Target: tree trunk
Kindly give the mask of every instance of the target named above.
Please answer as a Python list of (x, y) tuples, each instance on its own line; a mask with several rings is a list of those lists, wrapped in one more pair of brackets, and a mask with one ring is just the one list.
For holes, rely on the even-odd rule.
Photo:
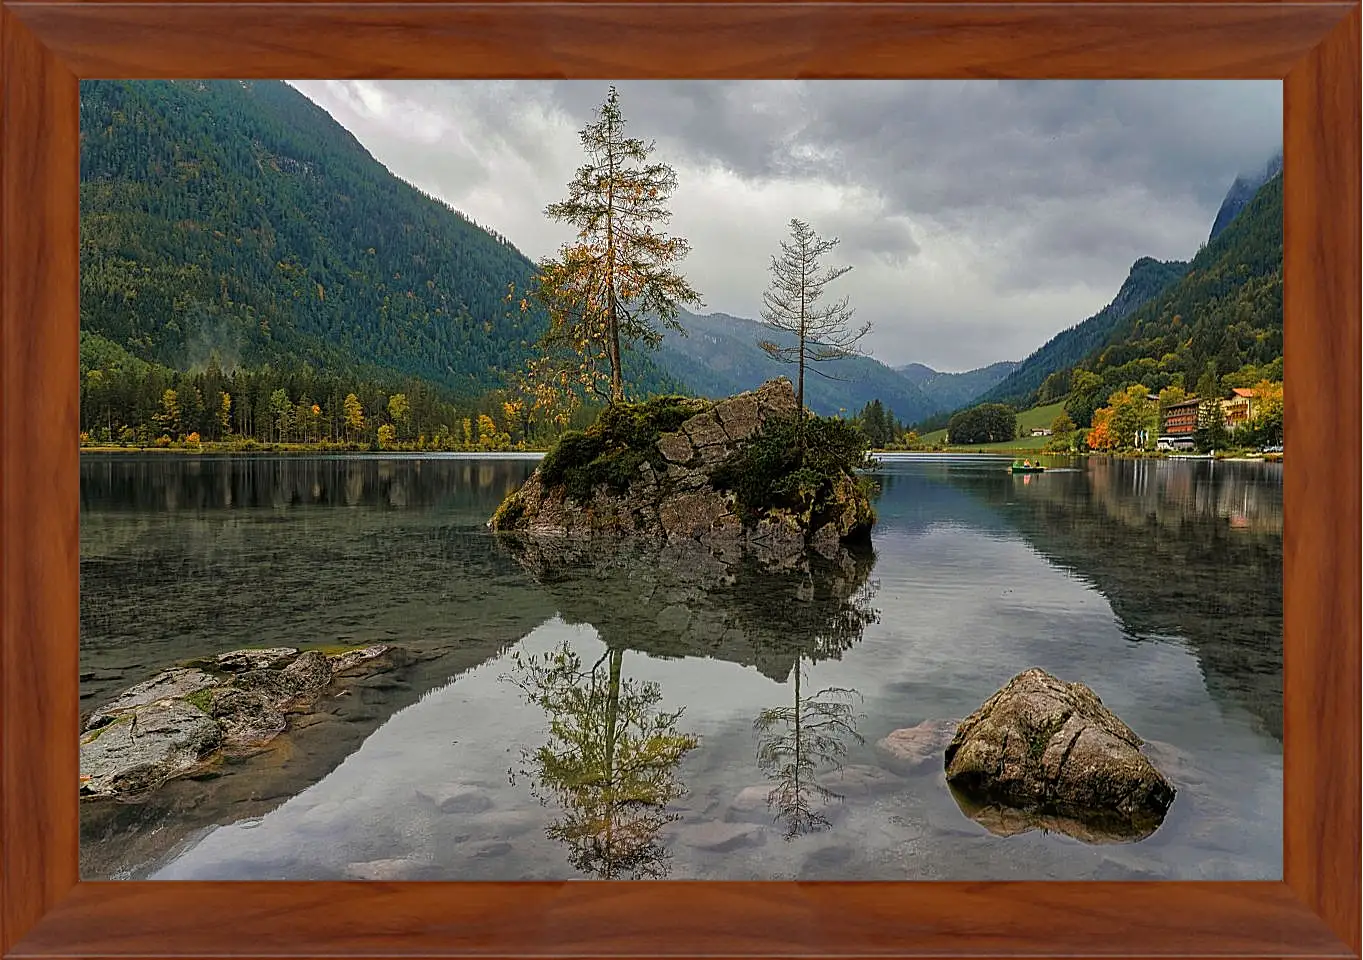
[(609, 666), (609, 680), (606, 723), (607, 742), (605, 751), (606, 779), (608, 794), (608, 808), (605, 827), (606, 879), (614, 878), (614, 852), (613, 847), (615, 820), (617, 808), (615, 758), (619, 702), (621, 689), (621, 672), (624, 649), (610, 651)]
[(804, 434), (805, 420), (804, 388), (805, 370), (805, 336), (802, 322), (800, 338), (800, 350), (798, 362), (797, 407), (797, 434), (799, 446), (803, 451), (805, 442)]

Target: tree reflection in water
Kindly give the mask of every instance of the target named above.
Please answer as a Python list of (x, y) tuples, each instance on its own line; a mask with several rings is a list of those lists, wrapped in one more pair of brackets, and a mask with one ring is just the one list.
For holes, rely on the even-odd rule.
[[(862, 696), (850, 688), (829, 686), (803, 697), (802, 689), (806, 682), (803, 652), (797, 655), (792, 672), (792, 703), (763, 709), (754, 722), (757, 767), (775, 784), (767, 797), (768, 806), (785, 830), (785, 839), (828, 828), (831, 822), (820, 808), (844, 798), (818, 781), (840, 768), (850, 742), (865, 743), (856, 728), (861, 716), (855, 709)], [(879, 584), (864, 582), (850, 597), (822, 588), (814, 569), (804, 569), (804, 581), (795, 592), (796, 603), (789, 608), (789, 625), (794, 628), (802, 650), (810, 651), (811, 662), (836, 657), (860, 640), (866, 626), (879, 620), (879, 612), (871, 604)]]
[(802, 834), (828, 828), (830, 821), (817, 807), (843, 798), (817, 781), (818, 775), (840, 767), (849, 739), (865, 742), (855, 728), (860, 717), (854, 713), (854, 705), (861, 696), (847, 688), (827, 687), (806, 698), (801, 698), (802, 664), (797, 664), (794, 672), (794, 702), (790, 705), (763, 709), (753, 724), (758, 738), (757, 761), (759, 769), (776, 783), (766, 801), (784, 827), (787, 841)]
[(528, 701), (546, 711), (551, 736), (543, 746), (523, 752), (521, 775), (533, 781), (532, 792), (540, 802), (561, 804), (565, 814), (545, 829), (548, 836), (569, 846), (569, 861), (577, 870), (601, 878), (662, 878), (667, 874), (669, 855), (657, 839), (661, 827), (680, 818), (666, 806), (687, 792), (674, 775), (684, 755), (699, 745), (697, 738), (676, 729), (683, 711), (660, 711), (662, 695), (658, 684), (621, 678), (624, 649), (610, 649), (585, 672), (580, 657), (566, 645), (541, 656), (512, 655), (513, 671), (504, 678), (518, 686)]
[(639, 541), (498, 536), (498, 541), (553, 599), (565, 623), (590, 623), (610, 652), (586, 672), (566, 646), (549, 657), (517, 659), (519, 687), (551, 716), (551, 743), (527, 756), (541, 792), (563, 804), (568, 814), (552, 833), (573, 846), (574, 864), (599, 876), (663, 876), (665, 859), (653, 839), (664, 824), (679, 819), (664, 808), (684, 792), (671, 771), (698, 742), (674, 728), (681, 714), (657, 712), (661, 697), (656, 684), (633, 685), (619, 676), (625, 649), (656, 657), (700, 656), (749, 665), (779, 683), (793, 678), (792, 704), (763, 710), (756, 722), (759, 767), (774, 784), (768, 803), (791, 837), (827, 824), (817, 807), (837, 795), (815, 781), (836, 769), (856, 733), (855, 691), (832, 687), (806, 694), (805, 665), (838, 658), (862, 639), (866, 626), (880, 618), (871, 603), (879, 584), (869, 580), (875, 554), (840, 550), (832, 557), (778, 554), (750, 543), (724, 552), (693, 544), (650, 545)]

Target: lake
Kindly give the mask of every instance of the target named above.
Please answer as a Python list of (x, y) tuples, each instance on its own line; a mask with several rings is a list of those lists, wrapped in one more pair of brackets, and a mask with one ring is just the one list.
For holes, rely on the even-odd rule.
[[(1072, 460), (1040, 475), (1011, 476), (1003, 458), (890, 455), (880, 459), (874, 556), (818, 575), (770, 574), (746, 565), (676, 562), (619, 554), (537, 565), (511, 553), (482, 526), (497, 504), (535, 469), (535, 458), (458, 456), (226, 457), (87, 455), (81, 461), (81, 708), (88, 711), (174, 662), (242, 647), (387, 642), (414, 652), (414, 663), (358, 682), (258, 757), (226, 767), (216, 779), (172, 781), (143, 803), (82, 802), (81, 867), (84, 879), (559, 879), (636, 876), (681, 879), (939, 880), (1140, 879), (1280, 880), (1282, 875), (1282, 465), (1247, 462)], [(1140, 736), (1159, 745), (1178, 794), (1161, 827), (1141, 842), (1090, 843), (1041, 829), (1000, 837), (963, 814), (936, 764), (905, 770), (876, 744), (893, 730), (967, 715), (1014, 675), (1033, 665), (1089, 686)], [(638, 757), (643, 800), (602, 846), (602, 800), (589, 772), (604, 717), (618, 729), (663, 731), (662, 748)], [(802, 786), (792, 787), (770, 762), (771, 746), (807, 717), (835, 718)]]

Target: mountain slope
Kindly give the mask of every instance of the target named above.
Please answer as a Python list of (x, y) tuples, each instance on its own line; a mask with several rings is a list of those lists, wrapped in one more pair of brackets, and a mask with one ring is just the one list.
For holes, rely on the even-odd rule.
[(1280, 151), (1267, 164), (1264, 169), (1254, 175), (1237, 177), (1225, 196), (1216, 216), (1208, 238), (1209, 242), (1217, 237), (1249, 203), (1261, 187), (1283, 170), (1283, 156)]
[[(759, 339), (770, 339), (783, 345), (795, 342), (791, 336), (753, 320), (718, 313), (702, 316), (684, 312), (679, 319), (688, 336), (667, 332), (658, 359), (663, 367), (702, 396), (719, 397), (756, 388), (761, 382), (776, 376), (796, 377), (795, 366), (777, 362), (757, 346)], [(903, 376), (882, 363), (866, 356), (812, 364), (807, 367), (805, 383), (806, 405), (820, 415), (831, 415), (843, 410), (852, 415), (877, 397), (899, 419), (908, 423), (934, 412), (936, 408), (927, 396)], [(824, 373), (841, 379), (828, 379)]]
[[(504, 300), (510, 282), (524, 289), (534, 264), (508, 242), (389, 173), (341, 125), (290, 86), (278, 81), (82, 81), (81, 86), (81, 325), (145, 359), (179, 369), (194, 368), (216, 352), (225, 367), (308, 363), (327, 370), (378, 369), (418, 377), (454, 391), (473, 395), (501, 385), (507, 372), (521, 366), (544, 327), (544, 317), (509, 309)], [(644, 387), (672, 386), (645, 354), (632, 356), (632, 379)]]
[(1247, 366), (1264, 368), (1273, 379), (1280, 379), (1283, 344), (1283, 182), (1280, 174), (1267, 181), (1232, 222), (1197, 254), (1181, 280), (1126, 317), (1112, 331), (1108, 342), (1089, 357), (1082, 366), (1102, 376), (1107, 384), (1137, 383), (1157, 390), (1179, 377), (1190, 392), (1202, 381), (1221, 388), (1223, 379)]
[(1051, 396), (1041, 389), (1048, 378), (1069, 369), (1107, 342), (1119, 322), (1152, 298), (1178, 281), (1188, 269), (1188, 264), (1178, 261), (1163, 262), (1148, 257), (1137, 260), (1114, 300), (1093, 316), (1059, 333), (1030, 355), (994, 387), (978, 398), (980, 402), (1008, 403), (1019, 407), (1030, 406), (1034, 399), (1046, 402), (1064, 394), (1068, 388), (1057, 384)]
[(940, 372), (921, 364), (913, 363), (894, 369), (916, 386), (937, 406), (939, 411), (954, 411), (968, 404), (995, 386), (1021, 365), (1017, 361), (1001, 361), (977, 369), (956, 373)]

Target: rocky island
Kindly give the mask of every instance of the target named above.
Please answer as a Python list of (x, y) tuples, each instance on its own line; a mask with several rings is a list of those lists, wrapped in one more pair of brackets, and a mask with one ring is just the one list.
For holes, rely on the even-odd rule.
[(781, 555), (803, 554), (808, 548), (831, 558), (847, 547), (868, 546), (876, 515), (869, 499), (870, 483), (856, 473), (868, 464), (866, 439), (852, 425), (837, 418), (801, 417), (790, 380), (777, 378), (752, 391), (717, 401), (683, 397), (660, 397), (645, 402), (611, 404), (588, 430), (566, 433), (532, 476), (503, 502), (487, 525), (497, 532), (558, 536), (629, 535), (667, 543), (688, 541), (720, 546), (751, 544)]

